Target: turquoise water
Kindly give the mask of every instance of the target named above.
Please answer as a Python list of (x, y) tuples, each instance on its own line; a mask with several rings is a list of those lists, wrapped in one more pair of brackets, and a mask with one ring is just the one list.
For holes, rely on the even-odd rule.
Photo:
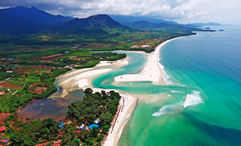
[[(150, 82), (128, 83), (116, 85), (112, 85), (113, 78), (118, 75), (128, 73), (135, 73), (140, 72), (147, 58), (143, 55), (132, 53), (127, 54), (131, 59), (129, 65), (99, 77), (93, 81), (94, 86), (103, 88), (123, 90), (127, 92), (138, 93), (153, 95), (158, 99), (153, 102), (140, 101), (137, 106), (120, 139), (119, 145), (124, 146), (140, 146), (145, 145), (149, 146), (162, 145), (219, 145), (241, 145), (241, 34), (241, 29), (237, 27), (225, 27), (225, 32), (199, 32), (197, 36), (191, 36), (172, 41), (163, 47), (161, 51), (161, 61), (164, 66), (166, 71), (169, 76), (168, 80), (172, 82), (171, 85), (165, 86), (154, 85)], [(184, 108), (183, 103), (190, 105)]]

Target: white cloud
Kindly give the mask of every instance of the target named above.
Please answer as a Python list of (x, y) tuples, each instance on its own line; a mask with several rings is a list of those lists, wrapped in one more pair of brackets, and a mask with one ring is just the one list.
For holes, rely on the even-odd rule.
[(241, 13), (241, 0), (4, 0), (0, 2), (0, 7), (12, 6), (19, 5), (31, 6), (35, 6), (53, 13), (59, 13), (65, 15), (73, 15), (79, 17), (84, 17), (89, 15), (102, 13), (109, 14), (134, 15), (146, 15), (160, 18), (173, 19), (183, 22), (194, 21), (219, 21), (229, 23), (235, 23), (241, 21), (239, 18), (239, 14)]

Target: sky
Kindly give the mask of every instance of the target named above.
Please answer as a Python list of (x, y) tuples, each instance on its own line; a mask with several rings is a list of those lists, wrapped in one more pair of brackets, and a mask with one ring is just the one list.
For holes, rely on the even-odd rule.
[(241, 0), (0, 0), (0, 8), (4, 8), (16, 6), (26, 6), (28, 7), (33, 6), (53, 14), (60, 14), (65, 16), (84, 17), (96, 14), (111, 14), (120, 15), (143, 16), (147, 16), (162, 19), (172, 20), (176, 21), (180, 23), (203, 22), (216, 22), (224, 24), (241, 24)]

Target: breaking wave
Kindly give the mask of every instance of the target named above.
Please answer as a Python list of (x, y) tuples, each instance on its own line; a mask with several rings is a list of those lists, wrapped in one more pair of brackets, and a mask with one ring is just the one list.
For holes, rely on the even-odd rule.
[(168, 114), (176, 114), (182, 111), (182, 107), (183, 108), (181, 104), (173, 104), (171, 105), (166, 105), (161, 108), (156, 112), (151, 115), (154, 116), (160, 116)]
[(202, 98), (201, 100), (200, 92), (198, 91), (193, 90), (191, 94), (187, 94), (186, 99), (183, 105), (185, 107), (183, 108), (190, 106), (192, 106), (202, 103)]

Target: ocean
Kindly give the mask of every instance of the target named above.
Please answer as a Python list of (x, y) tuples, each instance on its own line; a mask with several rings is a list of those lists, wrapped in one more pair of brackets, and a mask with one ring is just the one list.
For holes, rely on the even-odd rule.
[[(119, 142), (119, 146), (155, 146), (162, 145), (166, 146), (185, 145), (192, 146), (205, 145), (241, 145), (241, 34), (241, 27), (233, 26), (223, 26), (224, 31), (208, 32), (197, 32), (198, 35), (184, 37), (167, 43), (161, 50), (160, 54), (161, 62), (168, 76), (169, 85), (164, 86), (158, 85), (154, 85), (150, 82), (140, 82), (112, 84), (114, 77), (120, 75), (128, 73), (137, 73), (141, 71), (146, 61), (146, 56), (134, 53), (126, 53), (131, 60), (128, 65), (98, 77), (92, 82), (95, 87), (106, 89), (116, 89), (131, 93), (151, 95), (154, 98), (139, 101), (128, 123), (124, 129)], [(215, 28), (218, 30), (222, 28)]]

